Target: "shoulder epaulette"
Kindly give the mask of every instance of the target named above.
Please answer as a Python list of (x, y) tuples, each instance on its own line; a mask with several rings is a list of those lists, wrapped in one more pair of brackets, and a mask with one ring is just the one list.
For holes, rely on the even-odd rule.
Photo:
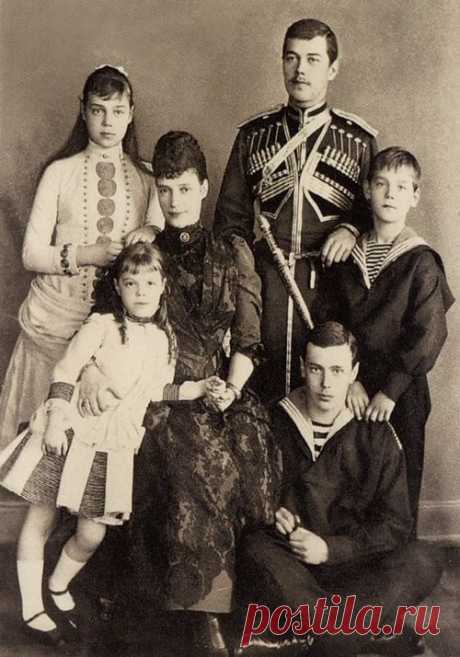
[(336, 108), (332, 108), (332, 112), (337, 115), (352, 123), (356, 124), (370, 134), (371, 136), (376, 137), (379, 132), (371, 126), (363, 119), (357, 115), (352, 113), (346, 112), (342, 110)]
[(274, 106), (268, 109), (258, 113), (249, 117), (243, 121), (238, 125), (238, 129), (257, 119), (264, 119), (279, 111), (284, 107), (283, 103)]

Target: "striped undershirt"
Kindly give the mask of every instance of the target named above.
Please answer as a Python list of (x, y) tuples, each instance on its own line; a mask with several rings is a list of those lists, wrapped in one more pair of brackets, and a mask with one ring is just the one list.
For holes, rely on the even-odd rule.
[(313, 435), (314, 442), (315, 458), (319, 456), (324, 446), (327, 441), (327, 437), (330, 430), (332, 426), (332, 423), (328, 424), (324, 424), (312, 421)]
[(392, 246), (392, 243), (379, 243), (372, 239), (368, 240), (366, 250), (366, 266), (370, 282), (373, 283), (380, 271), (386, 257)]

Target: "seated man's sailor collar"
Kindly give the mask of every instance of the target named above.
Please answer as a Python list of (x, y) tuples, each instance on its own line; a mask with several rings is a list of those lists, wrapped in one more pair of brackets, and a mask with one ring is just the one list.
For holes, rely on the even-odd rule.
[(320, 103), (308, 108), (300, 108), (293, 105), (290, 101), (287, 107), (287, 111), (288, 117), (297, 121), (302, 125), (309, 119), (317, 116), (328, 109), (327, 103), (323, 101)]

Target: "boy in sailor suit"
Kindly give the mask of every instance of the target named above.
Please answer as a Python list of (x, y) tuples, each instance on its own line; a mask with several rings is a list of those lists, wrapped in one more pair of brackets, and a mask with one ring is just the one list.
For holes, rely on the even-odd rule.
[(360, 237), (348, 262), (333, 266), (322, 279), (317, 314), (322, 319), (334, 319), (342, 322), (354, 332), (360, 344), (361, 382), (353, 383), (348, 401), (356, 416), (372, 422), (391, 421), (404, 447), (407, 463), (409, 495), (412, 514), (416, 518), (423, 469), (425, 426), (430, 410), (430, 397), (426, 375), (434, 365), (447, 336), (446, 314), (454, 300), (448, 285), (440, 256), (406, 224), (408, 211), (417, 205), (420, 193), (421, 167), (412, 154), (398, 147), (390, 147), (380, 152), (373, 160), (364, 191), (372, 206), (374, 228)]

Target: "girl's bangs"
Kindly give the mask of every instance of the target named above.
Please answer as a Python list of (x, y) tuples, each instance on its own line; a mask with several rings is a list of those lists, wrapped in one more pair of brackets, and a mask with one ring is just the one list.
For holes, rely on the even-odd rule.
[(98, 80), (96, 79), (88, 90), (89, 93), (96, 95), (104, 99), (108, 99), (115, 95), (122, 96), (125, 92), (131, 100), (131, 91), (128, 85), (123, 80), (102, 78)]
[(144, 254), (140, 257), (130, 258), (124, 261), (120, 271), (120, 277), (123, 273), (138, 274), (141, 270), (154, 271), (158, 271), (163, 277), (163, 269), (160, 262), (156, 260), (151, 258), (148, 254)]

